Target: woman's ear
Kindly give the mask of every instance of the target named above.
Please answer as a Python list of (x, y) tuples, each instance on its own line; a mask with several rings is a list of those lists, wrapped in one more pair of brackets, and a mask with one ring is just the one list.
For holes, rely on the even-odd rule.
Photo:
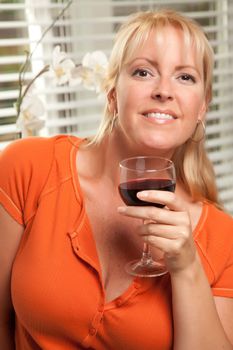
[(114, 112), (117, 113), (117, 103), (116, 92), (114, 88), (111, 90), (110, 90), (107, 96), (108, 101), (109, 111), (113, 114)]
[(208, 104), (206, 100), (204, 100), (202, 105), (199, 111), (198, 115), (198, 119), (204, 121), (205, 119), (206, 114), (208, 110)]

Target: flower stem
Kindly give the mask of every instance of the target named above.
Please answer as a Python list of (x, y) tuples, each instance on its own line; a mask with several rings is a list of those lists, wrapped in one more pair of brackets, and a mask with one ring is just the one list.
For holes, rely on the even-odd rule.
[(22, 95), (21, 99), (23, 99), (27, 93), (30, 88), (33, 84), (37, 78), (43, 74), (48, 71), (50, 66), (48, 65), (47, 65), (40, 71), (39, 72), (30, 82), (27, 86), (23, 94)]
[(27, 50), (26, 53), (26, 59), (25, 61), (20, 68), (19, 73), (19, 92), (17, 100), (15, 106), (16, 104), (17, 117), (18, 117), (20, 113), (20, 109), (22, 102), (23, 99), (31, 86), (37, 78), (45, 72), (48, 71), (49, 67), (48, 65), (43, 68), (33, 79), (28, 85), (24, 92), (22, 94), (22, 89), (24, 84), (25, 78), (25, 74), (28, 69), (32, 56), (36, 50), (38, 46), (46, 35), (50, 29), (52, 29), (58, 20), (62, 17), (65, 12), (70, 6), (72, 4), (73, 0), (68, 0), (66, 4), (54, 19), (49, 27), (43, 32), (41, 37), (37, 42), (32, 52), (30, 54)]
[(41, 37), (37, 43), (36, 44), (33, 50), (29, 56), (29, 61), (40, 43), (46, 35), (50, 29), (52, 29), (58, 20), (62, 17), (65, 12), (70, 6), (72, 4), (73, 0), (69, 0), (67, 3), (59, 13), (54, 19), (50, 26), (43, 32), (43, 33)]
[(28, 55), (24, 69), (23, 73), (24, 75), (28, 67), (30, 61), (39, 44), (41, 43), (43, 39), (49, 31), (49, 30), (53, 28), (57, 21), (62, 17), (65, 12), (70, 6), (72, 4), (73, 0), (69, 0), (67, 3), (54, 19), (50, 25), (45, 30), (40, 38), (37, 42), (32, 52)]

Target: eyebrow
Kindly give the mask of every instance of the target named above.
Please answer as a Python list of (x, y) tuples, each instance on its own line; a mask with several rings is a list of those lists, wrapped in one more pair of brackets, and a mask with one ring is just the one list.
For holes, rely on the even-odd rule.
[(176, 66), (177, 71), (178, 70), (182, 70), (183, 69), (190, 68), (198, 72), (198, 71), (195, 67), (195, 66), (190, 65), (186, 64), (188, 65), (184, 65)]
[(158, 65), (155, 61), (148, 59), (150, 58), (144, 57), (137, 57), (132, 60), (128, 62), (128, 64), (132, 64), (136, 61), (139, 60), (143, 60), (148, 62), (152, 65), (157, 67)]

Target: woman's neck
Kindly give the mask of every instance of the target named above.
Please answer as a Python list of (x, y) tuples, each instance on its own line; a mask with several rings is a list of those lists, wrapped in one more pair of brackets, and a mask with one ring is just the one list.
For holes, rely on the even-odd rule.
[(82, 152), (84, 156), (85, 161), (82, 165), (86, 175), (90, 171), (90, 176), (95, 178), (96, 180), (102, 178), (100, 177), (106, 176), (112, 179), (113, 183), (117, 183), (118, 179), (119, 169), (119, 162), (123, 159), (135, 156), (149, 155), (167, 157), (165, 158), (170, 158), (171, 156), (170, 152), (164, 150), (148, 149), (150, 148), (145, 149), (140, 145), (131, 144), (129, 140), (123, 135), (118, 128), (115, 128), (111, 134), (107, 135), (103, 138), (99, 144), (92, 144), (82, 147)]

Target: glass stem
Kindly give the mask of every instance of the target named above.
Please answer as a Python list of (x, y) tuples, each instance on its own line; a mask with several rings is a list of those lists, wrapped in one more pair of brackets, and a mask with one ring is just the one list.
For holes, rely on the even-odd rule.
[(141, 262), (143, 265), (147, 265), (148, 263), (152, 261), (152, 258), (149, 245), (146, 243), (144, 243), (143, 247), (143, 251), (142, 255)]

